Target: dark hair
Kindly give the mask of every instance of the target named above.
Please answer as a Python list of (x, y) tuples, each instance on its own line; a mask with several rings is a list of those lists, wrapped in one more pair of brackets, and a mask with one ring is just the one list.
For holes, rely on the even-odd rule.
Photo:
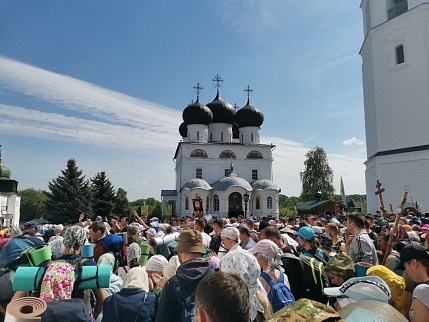
[(250, 311), (249, 290), (247, 285), (238, 275), (222, 272), (216, 272), (215, 274), (205, 277), (198, 285), (195, 295), (195, 309), (199, 308), (204, 309), (212, 322), (248, 322), (250, 318)]
[(338, 226), (336, 224), (330, 223), (326, 225), (325, 228), (325, 232), (327, 227), (328, 228), (330, 228), (328, 229), (334, 232), (336, 233), (334, 234), (338, 234)]
[(358, 213), (352, 213), (347, 215), (347, 220), (348, 220), (354, 223), (357, 227), (361, 229), (364, 228), (365, 220), (362, 214)]
[(202, 220), (200, 219), (195, 219), (194, 226), (195, 229), (197, 225), (200, 229), (202, 229), (203, 230), (205, 225), (204, 225)]
[(250, 232), (249, 228), (245, 225), (241, 225), (238, 227), (239, 233), (244, 234), (248, 236), (250, 236)]
[(385, 241), (389, 241), (390, 237), (390, 234), (386, 232), (382, 232), (377, 235), (378, 236), (382, 236), (384, 240)]
[(99, 229), (103, 235), (104, 234), (106, 230), (106, 225), (105, 227), (104, 223), (103, 223), (96, 221), (92, 223), (91, 224), (88, 228), (88, 229), (92, 229), (92, 231), (97, 232)]
[(265, 238), (270, 239), (274, 238), (278, 240), (282, 240), (282, 237), (280, 232), (276, 227), (272, 226), (267, 226), (260, 231), (260, 235), (264, 234)]
[(217, 219), (213, 222), (213, 226), (214, 225), (222, 229), (224, 228), (224, 224), (222, 220), (218, 219)]

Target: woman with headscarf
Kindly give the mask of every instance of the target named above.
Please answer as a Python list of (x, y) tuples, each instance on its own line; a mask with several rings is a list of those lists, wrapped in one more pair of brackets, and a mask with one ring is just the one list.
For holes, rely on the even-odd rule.
[[(264, 239), (259, 241), (254, 247), (249, 250), (252, 254), (254, 254), (258, 262), (262, 272), (266, 272), (275, 284), (280, 280), (280, 275), (283, 275), (284, 284), (290, 289), (290, 286), (287, 275), (283, 271), (281, 258), (283, 257), (283, 253), (281, 249), (272, 241), (268, 239)], [(267, 281), (260, 275), (259, 279), (268, 295), (270, 293), (271, 287)]]
[[(251, 308), (250, 317), (253, 322), (265, 321), (271, 314), (272, 310), (268, 300), (266, 291), (259, 280), (261, 269), (257, 260), (249, 251), (243, 249), (237, 244), (232, 246), (228, 253), (223, 256), (221, 260), (220, 269), (221, 271), (235, 274), (242, 278), (249, 290), (249, 297)], [(231, 240), (235, 238), (235, 235), (228, 235), (228, 231), (226, 236), (224, 233), (221, 238), (227, 238)]]
[(139, 262), (141, 255), (141, 249), (139, 245), (137, 243), (133, 242), (127, 248), (127, 255), (126, 253), (128, 265), (127, 266), (119, 267), (117, 274), (124, 280), (128, 272), (131, 268), (137, 267), (139, 266)]
[(159, 278), (162, 277), (162, 273), (165, 267), (168, 263), (167, 259), (164, 256), (160, 255), (155, 255), (151, 257), (150, 257), (146, 264), (146, 271), (151, 282), (152, 282), (150, 286), (151, 290), (153, 289), (153, 291), (156, 295), (160, 296), (162, 291), (163, 286), (159, 285), (157, 285), (159, 282)]
[(123, 284), (122, 290), (106, 298), (104, 305), (102, 322), (119, 322), (123, 321), (146, 322), (154, 322), (156, 318), (156, 314), (158, 306), (158, 299), (156, 295), (149, 291), (149, 281), (148, 276), (144, 267), (134, 267), (128, 272)]

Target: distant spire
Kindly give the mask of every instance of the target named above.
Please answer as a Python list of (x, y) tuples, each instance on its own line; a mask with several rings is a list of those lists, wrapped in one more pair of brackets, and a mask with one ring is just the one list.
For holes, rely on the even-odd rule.
[(0, 162), (2, 159), (2, 155), (1, 157), (2, 151), (2, 145), (0, 145)]
[(199, 97), (200, 93), (203, 88), (200, 84), (199, 81), (196, 86), (192, 87), (196, 90), (197, 96), (197, 101), (199, 101)]
[(249, 84), (246, 89), (243, 90), (246, 92), (247, 92), (247, 97), (248, 99), (247, 104), (251, 103), (250, 102), (250, 93), (254, 91), (250, 88)]
[(220, 74), (216, 74), (216, 75), (213, 80), (214, 83), (215, 81), (215, 88), (216, 86), (218, 93), (221, 86), (220, 83), (224, 81), (223, 80), (219, 75)]
[(229, 176), (235, 176), (233, 177), (237, 176), (234, 172), (234, 167), (232, 161), (232, 156), (231, 158), (230, 172)]

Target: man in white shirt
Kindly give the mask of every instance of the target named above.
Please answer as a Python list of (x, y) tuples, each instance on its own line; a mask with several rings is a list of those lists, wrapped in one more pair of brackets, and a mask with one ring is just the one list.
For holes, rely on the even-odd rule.
[(211, 239), (211, 238), (208, 234), (204, 232), (204, 225), (202, 220), (200, 219), (196, 219), (194, 223), (194, 229), (200, 232), (202, 236), (203, 242), (203, 244), (208, 250)]

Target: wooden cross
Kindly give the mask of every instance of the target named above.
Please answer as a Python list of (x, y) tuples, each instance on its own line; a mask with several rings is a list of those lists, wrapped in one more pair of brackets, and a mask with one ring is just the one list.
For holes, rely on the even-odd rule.
[(376, 186), (377, 190), (374, 194), (379, 196), (380, 204), (380, 208), (383, 214), (384, 219), (386, 219), (387, 215), (387, 212), (384, 206), (384, 202), (383, 200), (382, 193), (386, 190), (383, 188), (381, 188), (381, 183), (378, 179)]

